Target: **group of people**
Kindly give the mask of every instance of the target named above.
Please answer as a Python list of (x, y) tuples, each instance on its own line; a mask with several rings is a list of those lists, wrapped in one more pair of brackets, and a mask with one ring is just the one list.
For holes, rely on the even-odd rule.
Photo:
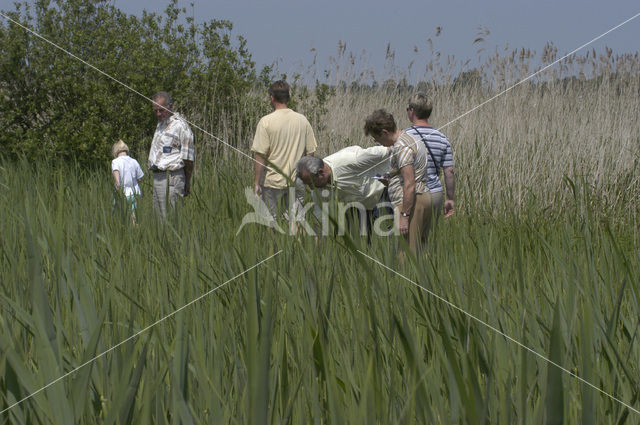
[[(376, 207), (387, 199), (393, 205), (395, 226), (406, 239), (412, 252), (416, 252), (425, 246), (429, 232), (441, 213), (447, 218), (454, 213), (454, 164), (451, 144), (445, 135), (431, 126), (428, 121), (432, 111), (432, 103), (424, 92), (415, 94), (408, 101), (407, 116), (412, 125), (403, 131), (399, 128), (393, 115), (383, 109), (376, 110), (365, 119), (364, 134), (372, 137), (379, 146), (370, 147), (350, 146), (322, 159), (314, 155), (318, 145), (313, 130), (305, 116), (288, 108), (290, 89), (288, 84), (281, 80), (272, 84), (268, 91), (273, 112), (261, 118), (257, 126), (251, 149), (254, 154), (254, 195), (264, 202), (272, 219), (276, 221), (283, 201), (288, 204), (288, 197), (294, 194), (293, 204), (303, 206), (305, 194), (301, 183), (313, 189), (330, 189), (340, 202), (361, 204), (366, 211), (368, 225)], [(173, 102), (168, 92), (158, 92), (153, 97), (153, 106), (158, 122), (149, 153), (148, 167), (153, 173), (153, 209), (164, 217), (167, 213), (167, 204), (174, 208), (181, 198), (189, 195), (195, 155), (193, 134), (187, 122), (173, 111)], [(113, 148), (112, 170), (116, 187), (122, 189), (131, 206), (132, 216), (135, 222), (135, 198), (141, 194), (138, 182), (144, 174), (136, 160), (128, 156), (128, 147), (120, 140)], [(444, 176), (445, 194), (439, 176), (442, 169)], [(287, 217), (292, 220), (305, 217)]]
[[(254, 194), (263, 198), (274, 220), (277, 214), (278, 200), (288, 194), (288, 188), (295, 182), (294, 177), (313, 189), (331, 188), (340, 202), (357, 203), (366, 209), (366, 226), (370, 227), (374, 209), (388, 197), (394, 209), (396, 226), (408, 242), (411, 251), (415, 253), (425, 246), (430, 230), (442, 211), (447, 218), (453, 214), (455, 186), (453, 154), (451, 144), (445, 135), (431, 126), (428, 121), (434, 107), (425, 93), (417, 93), (408, 100), (407, 115), (412, 127), (403, 130), (399, 129), (393, 116), (383, 109), (376, 110), (365, 119), (364, 131), (380, 146), (366, 148), (350, 146), (322, 159), (314, 155), (317, 145), (310, 125), (304, 116), (287, 108), (289, 88), (286, 82), (278, 81), (271, 86), (269, 93), (274, 112), (260, 119), (252, 147), (255, 157)], [(295, 193), (298, 202), (303, 202), (304, 193), (297, 187)], [(441, 169), (444, 174), (445, 196), (439, 176)], [(266, 162), (272, 165), (262, 180)]]
[[(194, 169), (195, 151), (193, 134), (188, 124), (180, 115), (173, 112), (173, 100), (169, 93), (161, 91), (152, 96), (154, 113), (158, 122), (150, 148), (148, 160), (148, 168), (153, 174), (153, 208), (163, 219), (167, 214), (169, 204), (173, 209), (186, 196), (190, 194), (191, 177)], [(112, 147), (112, 172), (116, 189), (122, 192), (131, 211), (132, 221), (136, 222), (136, 200), (142, 193), (138, 182), (143, 178), (144, 174), (138, 162), (129, 156), (129, 148), (121, 139)]]

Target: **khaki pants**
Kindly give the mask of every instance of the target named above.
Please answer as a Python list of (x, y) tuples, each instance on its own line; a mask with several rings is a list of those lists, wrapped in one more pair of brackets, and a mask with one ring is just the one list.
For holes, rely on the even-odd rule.
[[(289, 220), (289, 215), (290, 203), (292, 203), (294, 217), (291, 218), (299, 221), (305, 218), (299, 216), (304, 202), (304, 192), (298, 188), (290, 187), (279, 189), (273, 188), (262, 186), (262, 199), (266, 205), (273, 220), (276, 220), (278, 216), (278, 211), (284, 210), (283, 216), (285, 220)], [(289, 199), (290, 192), (294, 194), (294, 199)], [(281, 202), (284, 197), (284, 208), (281, 207)]]
[(176, 171), (164, 172), (153, 172), (153, 201), (154, 211), (164, 218), (167, 214), (167, 197), (172, 208), (175, 208), (182, 200), (184, 196), (185, 180), (185, 176), (184, 169), (174, 170)]
[[(442, 210), (443, 197), (442, 192), (431, 193), (426, 192), (421, 194), (416, 194), (413, 210), (411, 212), (409, 223), (408, 241), (411, 252), (415, 254), (420, 251), (426, 246), (429, 233), (431, 229), (435, 224)], [(403, 209), (401, 204), (395, 207), (396, 223), (398, 223), (400, 213)]]

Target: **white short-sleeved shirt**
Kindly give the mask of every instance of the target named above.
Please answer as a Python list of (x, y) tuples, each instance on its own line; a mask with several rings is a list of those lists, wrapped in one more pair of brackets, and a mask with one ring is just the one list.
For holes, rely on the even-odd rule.
[(142, 195), (138, 182), (144, 175), (144, 174), (139, 164), (135, 159), (130, 157), (127, 154), (114, 159), (111, 164), (112, 172), (117, 170), (119, 172), (120, 180), (120, 184), (125, 196), (136, 195)]

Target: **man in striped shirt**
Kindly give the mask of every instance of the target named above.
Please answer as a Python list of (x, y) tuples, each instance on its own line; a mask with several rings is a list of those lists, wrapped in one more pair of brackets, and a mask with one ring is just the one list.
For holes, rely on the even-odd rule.
[(432, 111), (432, 104), (425, 93), (416, 93), (410, 98), (407, 110), (408, 117), (413, 125), (404, 131), (423, 143), (428, 151), (428, 163), (426, 177), (426, 183), (432, 198), (433, 207), (437, 214), (441, 211), (443, 187), (439, 178), (439, 170), (444, 169), (444, 179), (446, 190), (446, 199), (444, 203), (445, 218), (450, 217), (454, 212), (454, 192), (455, 188), (453, 155), (451, 144), (445, 135), (430, 125), (428, 120)]

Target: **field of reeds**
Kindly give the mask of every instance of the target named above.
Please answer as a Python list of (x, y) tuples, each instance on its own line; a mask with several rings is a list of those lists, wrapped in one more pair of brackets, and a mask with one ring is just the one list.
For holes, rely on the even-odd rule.
[[(297, 107), (311, 117), (323, 155), (352, 144), (371, 145), (361, 131), (365, 115), (384, 106), (406, 127), (406, 100), (415, 89), (427, 90), (434, 98), (433, 126), (443, 128), (454, 146), (457, 184), (455, 216), (438, 224), (427, 251), (400, 264), (397, 257), (402, 246), (396, 238), (339, 236), (319, 238), (284, 235), (254, 224), (237, 231), (245, 214), (252, 211), (243, 192), (252, 182), (252, 162), (200, 135), (193, 192), (177, 215), (162, 223), (152, 215), (149, 179), (144, 182), (137, 227), (112, 202), (113, 192), (108, 167), (98, 170), (3, 161), (0, 178), (0, 423), (23, 424), (163, 423), (268, 424), (561, 424), (640, 423), (640, 172), (639, 76), (637, 56), (581, 57), (560, 73), (548, 74), (523, 84), (451, 124), (447, 124), (533, 70), (524, 54), (491, 57), (482, 67), (460, 79), (443, 71), (416, 87), (398, 80), (377, 84), (328, 82), (328, 95), (318, 100), (319, 88), (298, 90)], [(227, 131), (219, 136), (247, 153), (253, 128), (234, 126), (234, 113), (229, 113)], [(145, 152), (134, 153), (143, 164)]]

